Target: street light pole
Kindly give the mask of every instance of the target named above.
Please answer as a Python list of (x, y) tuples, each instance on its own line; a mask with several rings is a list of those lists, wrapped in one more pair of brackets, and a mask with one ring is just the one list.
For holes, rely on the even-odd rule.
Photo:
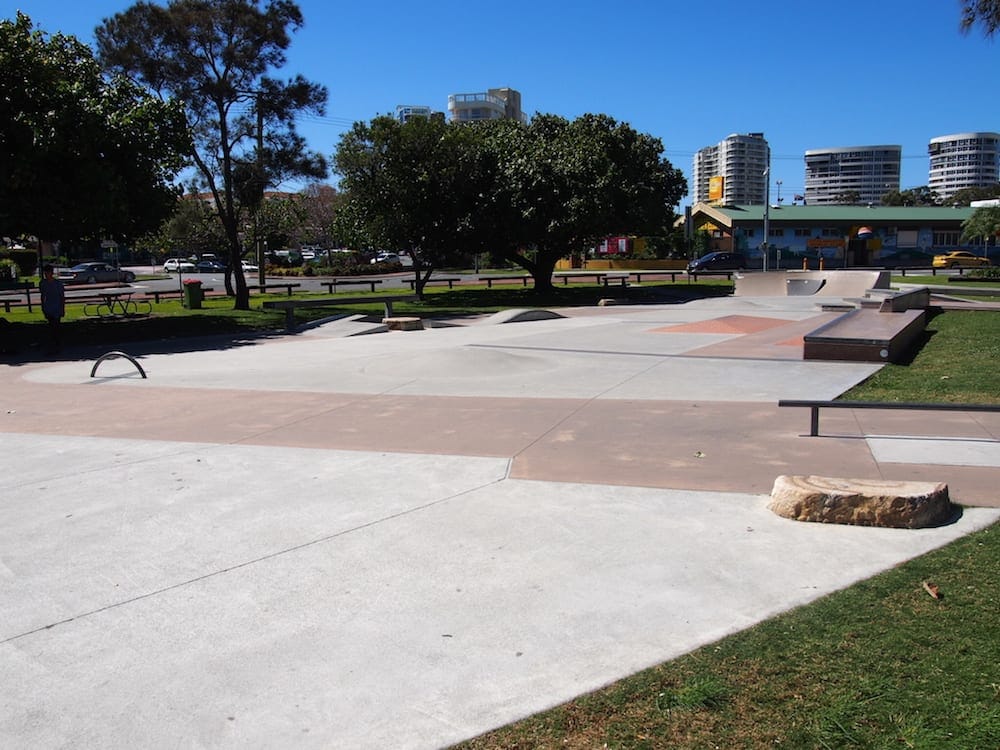
[(769, 224), (769, 167), (766, 167), (763, 173), (765, 181), (763, 224), (763, 271), (768, 272), (768, 266)]

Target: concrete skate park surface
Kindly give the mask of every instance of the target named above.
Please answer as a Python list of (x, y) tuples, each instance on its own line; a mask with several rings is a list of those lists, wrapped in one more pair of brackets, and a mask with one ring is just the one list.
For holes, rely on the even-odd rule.
[[(684, 305), (559, 310), (564, 318), (498, 325), (486, 320), (455, 327), (357, 336), (372, 326), (347, 318), (291, 336), (140, 356), (147, 380), (125, 359), (106, 361), (91, 379), (92, 358), (2, 368), (5, 497), (0, 506), (0, 583), (6, 604), (0, 630), (0, 747), (123, 746), (435, 748), (465, 739), (687, 651), (947, 543), (1000, 517), (994, 486), (1000, 454), (998, 415), (926, 414), (839, 411), (823, 416), (823, 436), (808, 438), (808, 412), (775, 406), (781, 398), (833, 398), (877, 370), (879, 365), (802, 361), (801, 336), (827, 319), (808, 298), (722, 299)], [(786, 473), (945, 481), (965, 508), (954, 524), (915, 531), (796, 523), (777, 517), (764, 507), (775, 476)]]

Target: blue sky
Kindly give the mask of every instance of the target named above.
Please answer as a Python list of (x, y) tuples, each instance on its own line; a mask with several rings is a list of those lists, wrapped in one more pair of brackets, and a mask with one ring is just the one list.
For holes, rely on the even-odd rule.
[[(843, 0), (838, 3), (715, 2), (691, 4), (646, 0), (624, 3), (509, 0), (503, 4), (433, 0), (423, 2), (333, 3), (328, 0), (299, 0), (306, 24), (294, 37), (285, 73), (300, 73), (327, 86), (330, 94), (326, 116), (302, 121), (299, 128), (313, 149), (329, 155), (350, 123), (394, 111), (396, 104), (424, 104), (445, 111), (448, 95), (508, 86), (519, 90), (527, 113), (548, 112), (571, 118), (587, 112), (605, 113), (663, 140), (666, 157), (690, 179), (693, 153), (734, 133), (763, 132), (772, 149), (771, 195), (788, 201), (804, 189), (804, 153), (806, 149), (897, 143), (903, 150), (902, 188), (927, 184), (927, 143), (931, 137), (966, 131), (1000, 131), (1000, 39), (986, 40), (978, 30), (962, 36), (958, 0)], [(71, 33), (89, 44), (101, 20), (132, 5), (125, 1), (0, 0), (4, 18), (21, 9), (44, 31)]]

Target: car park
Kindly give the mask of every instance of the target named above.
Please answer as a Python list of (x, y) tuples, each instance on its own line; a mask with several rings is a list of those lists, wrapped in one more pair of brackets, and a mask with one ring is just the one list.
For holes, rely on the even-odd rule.
[(195, 264), (187, 260), (176, 258), (170, 258), (165, 261), (163, 268), (163, 272), (192, 272), (196, 270)]
[(986, 257), (978, 256), (969, 251), (957, 250), (942, 254), (935, 255), (932, 262), (934, 268), (980, 267), (990, 266), (992, 262)]
[(707, 254), (689, 263), (687, 269), (688, 273), (698, 272), (742, 270), (748, 266), (744, 254), (716, 251)]
[(123, 270), (103, 262), (84, 262), (59, 271), (58, 277), (65, 283), (83, 283), (92, 284), (97, 283), (117, 282), (132, 283), (135, 279), (135, 274), (130, 271)]

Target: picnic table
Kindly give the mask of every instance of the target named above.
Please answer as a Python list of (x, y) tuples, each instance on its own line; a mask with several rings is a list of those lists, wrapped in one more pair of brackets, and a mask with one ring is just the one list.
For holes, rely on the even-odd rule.
[[(147, 300), (132, 301), (132, 296), (140, 290), (133, 287), (119, 287), (96, 290), (92, 293), (103, 301), (97, 303), (89, 302), (84, 302), (84, 314), (88, 316), (106, 318), (131, 316), (140, 314), (139, 309), (140, 302), (148, 308), (141, 314), (147, 314), (153, 310), (151, 305)], [(73, 301), (70, 296), (66, 301)]]

